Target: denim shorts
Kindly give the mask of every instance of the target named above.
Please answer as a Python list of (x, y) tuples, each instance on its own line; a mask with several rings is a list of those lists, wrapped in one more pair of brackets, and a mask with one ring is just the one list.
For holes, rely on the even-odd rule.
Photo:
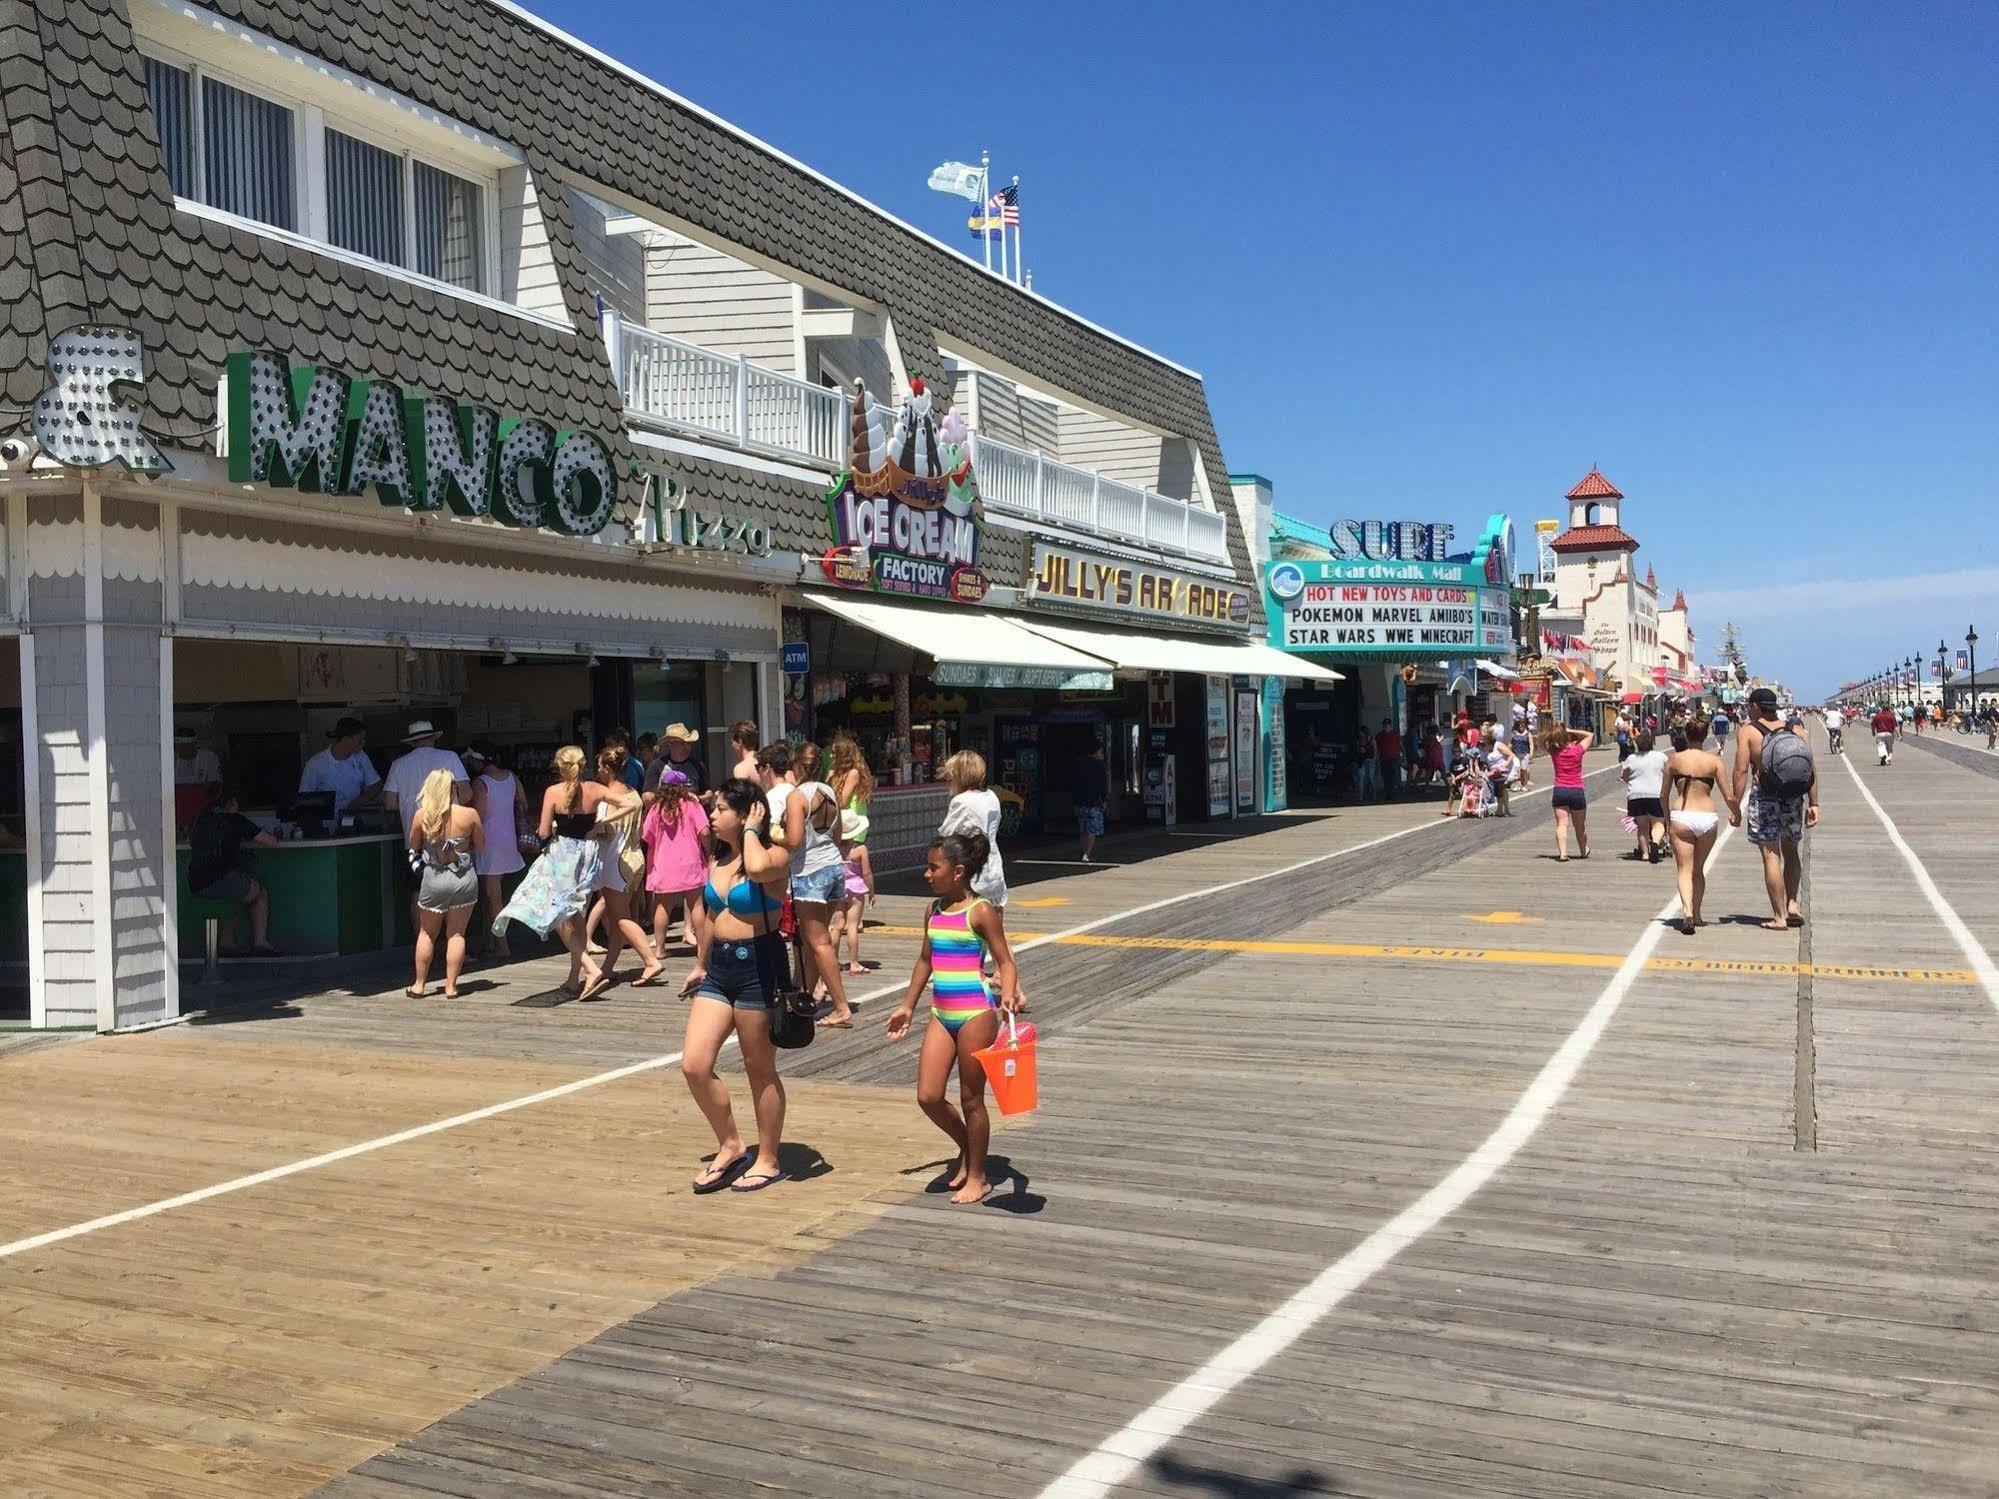
[(1102, 807), (1080, 807), (1076, 814), (1079, 833), (1083, 835), (1095, 836), (1104, 834), (1105, 828), (1105, 817)]
[(783, 939), (773, 932), (743, 942), (716, 940), (711, 942), (706, 975), (695, 996), (722, 1000), (738, 1010), (767, 1011), (775, 1006), (777, 994), (789, 978), (788, 953)]
[(791, 893), (794, 901), (830, 904), (845, 898), (846, 875), (843, 863), (836, 863), (817, 871), (793, 874), (791, 882)]

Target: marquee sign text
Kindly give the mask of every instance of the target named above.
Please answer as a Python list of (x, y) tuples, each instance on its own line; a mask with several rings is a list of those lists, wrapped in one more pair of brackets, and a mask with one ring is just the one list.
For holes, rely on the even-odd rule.
[(1028, 591), (1034, 598), (1088, 605), (1157, 618), (1231, 624), (1247, 623), (1251, 598), (1245, 589), (1232, 584), (1153, 565), (1091, 555), (1067, 548), (1038, 544), (1034, 549)]

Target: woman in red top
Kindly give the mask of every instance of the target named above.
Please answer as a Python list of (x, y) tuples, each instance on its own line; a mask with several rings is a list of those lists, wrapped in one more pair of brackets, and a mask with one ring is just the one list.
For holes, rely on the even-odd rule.
[(1584, 757), (1594, 739), (1588, 732), (1556, 726), (1550, 729), (1543, 742), (1553, 764), (1553, 800), (1558, 862), (1568, 862), (1568, 830), (1573, 823), (1579, 858), (1588, 859), (1589, 853), (1586, 826), (1587, 796), (1582, 769)]

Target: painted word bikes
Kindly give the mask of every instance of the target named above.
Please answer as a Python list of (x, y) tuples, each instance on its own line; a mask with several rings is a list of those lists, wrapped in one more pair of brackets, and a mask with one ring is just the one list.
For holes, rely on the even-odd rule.
[(240, 351), (227, 356), (227, 430), (229, 479), (334, 495), (361, 495), (372, 485), (381, 503), (420, 513), (441, 511), (574, 535), (593, 535), (616, 514), (620, 485), (611, 449), (599, 435), (581, 430), (560, 431), (540, 418), (506, 417), (488, 408), (435, 396), (407, 396), (398, 385), (320, 367), (291, 365), (282, 354)]

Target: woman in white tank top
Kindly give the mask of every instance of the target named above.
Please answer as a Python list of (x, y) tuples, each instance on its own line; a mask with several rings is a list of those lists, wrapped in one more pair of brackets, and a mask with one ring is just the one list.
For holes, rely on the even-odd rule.
[[(473, 806), (488, 831), (484, 848), (474, 855), (474, 865), (490, 920), (496, 919), (504, 903), (503, 877), (520, 870), (526, 865), (519, 838), (528, 825), (524, 790), (519, 780), (486, 749), (469, 749), (461, 756), (475, 772)], [(489, 955), (504, 958), (511, 955), (504, 936), (496, 933), (489, 937)]]

